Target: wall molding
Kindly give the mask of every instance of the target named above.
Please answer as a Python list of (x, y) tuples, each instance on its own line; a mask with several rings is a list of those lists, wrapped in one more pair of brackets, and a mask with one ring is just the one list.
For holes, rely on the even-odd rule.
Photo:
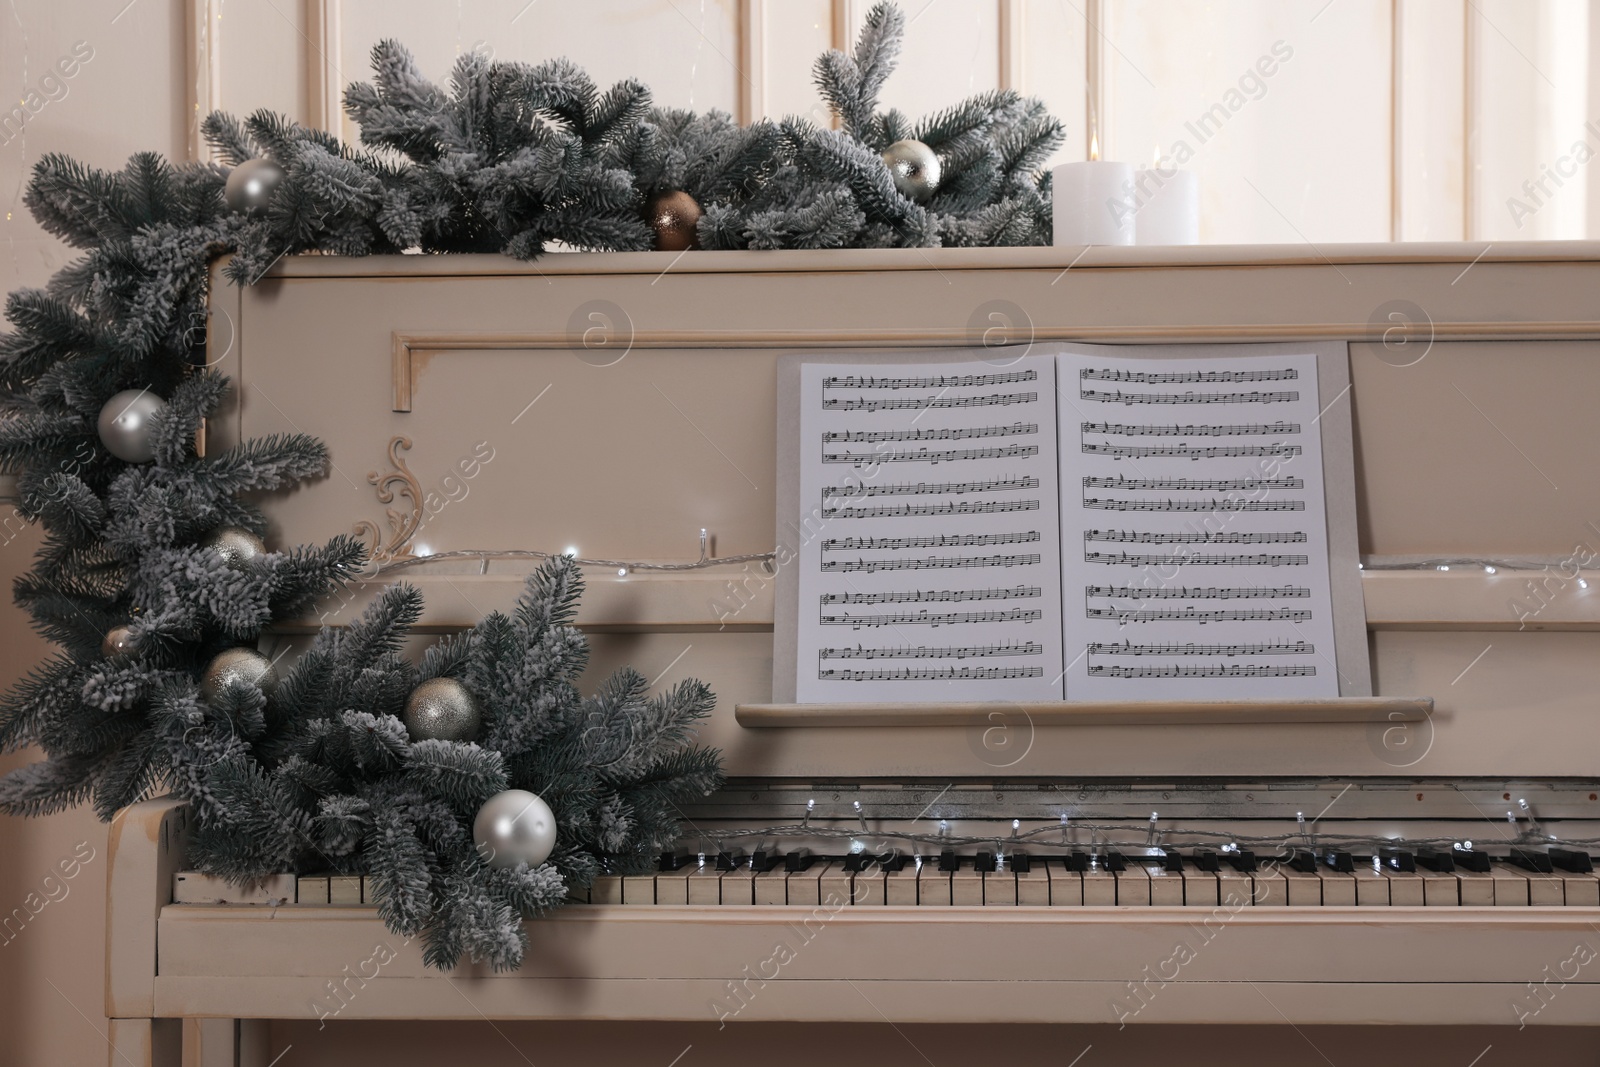
[(187, 51), (186, 80), (186, 102), (189, 121), (188, 138), (189, 157), (192, 161), (209, 162), (213, 155), (201, 128), (202, 121), (212, 112), (221, 108), (221, 56), (220, 37), (223, 0), (186, 0), (185, 23)]
[(337, 136), (341, 136), (343, 115), (342, 96), (344, 80), (340, 71), (342, 52), (342, 0), (305, 0), (306, 43), (311, 53), (306, 56), (307, 86), (307, 124)]
[(737, 19), (739, 64), (738, 75), (738, 108), (737, 121), (744, 126), (767, 116), (767, 93), (765, 56), (767, 47), (766, 0), (740, 0)]

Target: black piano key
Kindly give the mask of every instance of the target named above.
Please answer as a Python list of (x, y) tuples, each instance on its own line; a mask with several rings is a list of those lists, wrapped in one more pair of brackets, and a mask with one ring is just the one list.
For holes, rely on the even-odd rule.
[(1488, 853), (1480, 850), (1474, 850), (1455, 848), (1451, 853), (1457, 866), (1465, 870), (1480, 873), (1487, 873), (1490, 869), (1490, 857)]
[(750, 864), (752, 869), (761, 872), (771, 871), (777, 864), (780, 858), (774, 853), (769, 853), (764, 850), (758, 850), (752, 856)]
[(1380, 849), (1378, 856), (1380, 865), (1388, 869), (1409, 873), (1416, 871), (1417, 858), (1414, 854), (1406, 850), (1394, 849)]
[(1220, 863), (1216, 853), (1208, 851), (1196, 851), (1190, 859), (1198, 870), (1205, 873), (1216, 873), (1220, 871)]
[(1090, 868), (1090, 858), (1086, 853), (1075, 851), (1063, 858), (1067, 870), (1076, 873), (1087, 872)]
[(1455, 869), (1455, 856), (1460, 854), (1460, 850), (1454, 850), (1446, 852), (1429, 848), (1423, 848), (1418, 851), (1416, 858), (1416, 863), (1428, 870), (1438, 873), (1452, 873)]
[(875, 858), (865, 853), (851, 853), (844, 856), (844, 868), (847, 872), (854, 873), (862, 872), (872, 865)]
[(1011, 854), (1010, 859), (1012, 870), (1017, 873), (1030, 873), (1031, 869), (1031, 860), (1030, 853), (1019, 851)]
[(1296, 871), (1304, 873), (1315, 873), (1318, 865), (1316, 857), (1314, 853), (1302, 850), (1295, 850), (1289, 861), (1290, 868)]
[(1183, 861), (1181, 856), (1177, 851), (1169, 850), (1162, 855), (1162, 868), (1169, 873), (1176, 873), (1181, 874), (1183, 870)]
[(1350, 853), (1337, 850), (1330, 850), (1323, 856), (1323, 861), (1328, 868), (1340, 873), (1354, 873), (1354, 861)]
[(909, 857), (893, 849), (891, 852), (878, 856), (877, 861), (880, 867), (885, 871), (891, 873), (896, 873), (904, 869), (908, 862)]
[(742, 867), (746, 861), (744, 849), (736, 847), (730, 850), (718, 851), (716, 859), (716, 870), (724, 872), (733, 871)]
[(942, 872), (950, 873), (959, 871), (961, 864), (961, 858), (952, 850), (943, 850), (939, 856), (938, 869)]
[(976, 855), (974, 863), (974, 869), (980, 872), (991, 873), (997, 870), (996, 858), (994, 853), (980, 851)]
[(1106, 870), (1116, 872), (1126, 871), (1126, 858), (1119, 852), (1107, 852), (1101, 859), (1101, 866)]
[(1549, 857), (1552, 864), (1561, 870), (1574, 873), (1591, 873), (1594, 869), (1592, 858), (1588, 853), (1584, 852), (1552, 847), (1549, 851)]
[(809, 848), (802, 847), (786, 853), (784, 860), (785, 870), (790, 873), (802, 872), (810, 868), (814, 860)]
[(658, 870), (665, 872), (676, 871), (688, 865), (691, 861), (691, 857), (685, 852), (662, 851), (658, 863)]
[(1237, 871), (1246, 873), (1255, 871), (1258, 865), (1256, 857), (1252, 851), (1242, 850), (1236, 850), (1225, 853), (1224, 857), (1231, 866)]
[(1544, 853), (1529, 849), (1516, 846), (1511, 846), (1509, 860), (1514, 865), (1533, 872), (1542, 873), (1552, 873), (1553, 866), (1551, 858)]

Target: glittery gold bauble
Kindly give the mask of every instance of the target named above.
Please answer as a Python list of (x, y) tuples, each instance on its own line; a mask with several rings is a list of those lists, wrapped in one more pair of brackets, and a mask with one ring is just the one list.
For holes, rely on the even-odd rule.
[(101, 649), (102, 656), (108, 659), (114, 659), (129, 655), (136, 651), (136, 643), (133, 629), (126, 625), (117, 625), (107, 631), (104, 637)]
[(942, 174), (942, 164), (938, 155), (921, 141), (906, 139), (891, 144), (882, 157), (891, 174), (897, 190), (903, 195), (919, 203), (928, 201), (938, 189)]
[(679, 189), (658, 194), (650, 199), (646, 208), (646, 218), (655, 234), (655, 247), (659, 250), (678, 251), (698, 247), (697, 224), (703, 213), (701, 207), (691, 195)]
[(239, 647), (226, 650), (216, 655), (207, 665), (202, 675), (200, 687), (202, 696), (208, 701), (215, 701), (222, 691), (236, 682), (255, 686), (269, 697), (278, 685), (278, 678), (270, 660), (255, 649)]
[(476, 739), (480, 725), (480, 714), (476, 702), (468, 690), (456, 679), (440, 677), (421, 682), (408, 699), (403, 720), (412, 741), (432, 739), (452, 741), (471, 741)]
[(249, 531), (238, 527), (224, 526), (213, 530), (200, 542), (201, 546), (217, 553), (227, 565), (237, 569), (249, 563), (265, 552), (264, 541)]

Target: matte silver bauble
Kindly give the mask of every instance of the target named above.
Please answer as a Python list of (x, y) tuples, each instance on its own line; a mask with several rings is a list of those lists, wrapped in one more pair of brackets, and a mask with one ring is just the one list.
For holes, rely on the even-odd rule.
[(229, 174), (225, 184), (224, 197), (228, 207), (233, 211), (259, 214), (265, 211), (275, 190), (285, 176), (285, 170), (273, 161), (262, 158), (254, 158), (236, 165)]
[(457, 679), (442, 677), (423, 681), (409, 697), (402, 719), (412, 741), (433, 739), (451, 741), (471, 741), (477, 738), (481, 720), (477, 703), (469, 691)]
[(212, 531), (200, 542), (201, 546), (218, 554), (228, 566), (237, 569), (253, 561), (266, 551), (263, 540), (249, 531), (238, 527), (224, 526)]
[(215, 701), (225, 688), (236, 682), (255, 686), (269, 697), (278, 685), (278, 678), (270, 660), (255, 649), (239, 647), (226, 650), (218, 654), (207, 664), (202, 675), (200, 687), (202, 696), (209, 702)]
[(890, 171), (896, 188), (901, 194), (919, 203), (928, 201), (938, 189), (942, 174), (942, 164), (938, 154), (921, 141), (908, 139), (892, 143), (881, 157)]
[(108, 630), (104, 636), (101, 651), (103, 658), (116, 659), (131, 655), (136, 651), (136, 643), (134, 631), (127, 625), (117, 625)]
[(505, 868), (524, 863), (534, 868), (544, 862), (554, 850), (556, 839), (556, 819), (549, 806), (536, 794), (523, 790), (511, 789), (496, 794), (484, 803), (474, 821), (473, 836), (479, 854), (490, 867)]
[(148, 390), (124, 390), (111, 397), (100, 411), (97, 427), (99, 437), (106, 449), (118, 458), (130, 463), (148, 462), (154, 456), (154, 444), (151, 428), (151, 418), (166, 408), (166, 401)]

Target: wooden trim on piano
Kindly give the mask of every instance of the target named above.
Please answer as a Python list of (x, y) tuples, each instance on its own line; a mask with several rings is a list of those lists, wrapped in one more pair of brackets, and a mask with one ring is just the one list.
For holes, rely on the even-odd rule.
[(1343, 723), (1403, 722), (1424, 720), (1432, 714), (1434, 703), (1431, 698), (1340, 697), (1298, 700), (1096, 702), (1090, 701), (915, 704), (911, 703), (851, 704), (740, 704), (735, 707), (736, 721), (745, 728), (928, 726), (967, 727), (992, 726), (1020, 716), (1033, 726), (1224, 725), (1234, 724)]

